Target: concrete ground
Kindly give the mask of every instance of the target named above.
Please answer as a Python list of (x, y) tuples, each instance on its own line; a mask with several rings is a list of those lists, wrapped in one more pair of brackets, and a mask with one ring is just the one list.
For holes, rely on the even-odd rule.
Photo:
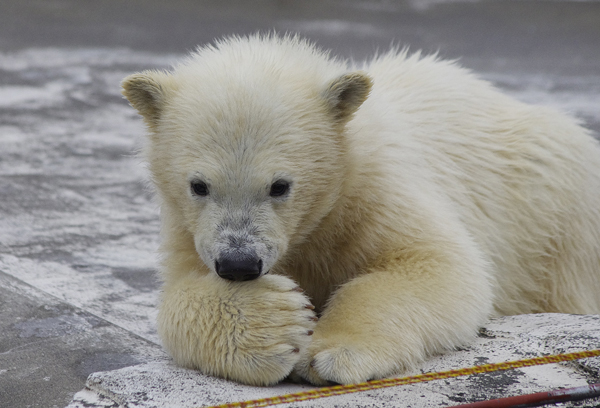
[[(93, 372), (87, 387), (123, 394), (117, 405), (152, 406), (151, 402), (128, 399), (127, 395), (140, 395), (144, 381), (129, 383), (118, 378), (141, 378), (135, 367), (147, 368), (165, 383), (175, 371), (158, 345), (154, 322), (158, 283), (154, 273), (158, 240), (158, 211), (145, 184), (146, 171), (134, 154), (144, 137), (141, 120), (119, 95), (119, 81), (129, 73), (148, 68), (167, 68), (188, 51), (219, 36), (270, 30), (299, 32), (339, 55), (360, 59), (387, 48), (392, 42), (460, 61), (520, 100), (553, 106), (579, 116), (596, 134), (600, 134), (600, 2), (583, 1), (337, 0), (270, 1), (120, 0), (87, 1), (67, 0), (1, 0), (0, 5), (0, 407), (111, 406), (116, 400), (91, 402), (90, 395), (73, 398)], [(587, 367), (574, 383), (599, 381), (598, 366)], [(234, 386), (202, 377), (216, 390)], [(599, 321), (592, 319), (582, 326), (594, 334)], [(199, 403), (227, 400), (210, 395)], [(537, 379), (552, 375), (550, 369), (535, 374)], [(154, 400), (169, 404), (161, 393), (153, 395)], [(539, 381), (535, 384), (559, 386), (561, 382)], [(463, 399), (475, 398), (471, 387)], [(380, 396), (394, 402), (394, 393)], [(256, 393), (241, 391), (240, 399)]]

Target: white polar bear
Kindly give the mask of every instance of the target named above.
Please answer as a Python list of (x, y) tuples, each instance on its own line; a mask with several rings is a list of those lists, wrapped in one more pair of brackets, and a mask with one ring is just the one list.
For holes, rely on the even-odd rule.
[(294, 373), (315, 384), (358, 382), (388, 376), (416, 366), (428, 356), (469, 342), (490, 316), (537, 312), (600, 313), (600, 150), (597, 142), (574, 120), (551, 109), (526, 105), (508, 97), (451, 62), (393, 51), (359, 67), (334, 58), (298, 37), (257, 36), (230, 38), (200, 49), (171, 72), (145, 72), (129, 76), (123, 81), (124, 95), (145, 119), (150, 133), (145, 153), (161, 201), (164, 290), (157, 325), (165, 346), (178, 364), (249, 384), (271, 385)]

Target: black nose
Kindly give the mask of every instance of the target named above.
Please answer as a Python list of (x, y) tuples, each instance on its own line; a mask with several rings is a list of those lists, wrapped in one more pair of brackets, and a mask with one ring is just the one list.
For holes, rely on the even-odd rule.
[(222, 256), (215, 262), (215, 269), (218, 275), (222, 278), (230, 280), (239, 281), (253, 280), (260, 276), (262, 268), (262, 260), (255, 256), (249, 255), (237, 255), (235, 256), (228, 255)]

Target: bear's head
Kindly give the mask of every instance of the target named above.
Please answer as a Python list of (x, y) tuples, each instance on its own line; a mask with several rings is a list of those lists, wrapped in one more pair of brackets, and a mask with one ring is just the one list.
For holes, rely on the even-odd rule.
[(129, 76), (123, 82), (123, 94), (144, 118), (151, 134), (144, 153), (161, 200), (163, 222), (171, 226), (164, 240), (193, 240), (193, 247), (206, 266), (223, 278), (234, 280), (256, 279), (273, 268), (296, 247), (306, 241), (329, 213), (334, 210), (343, 192), (349, 161), (344, 131), (347, 123), (369, 94), (372, 80), (360, 71), (347, 73), (311, 46), (296, 39), (272, 40), (270, 45), (253, 38), (244, 40), (234, 39), (215, 47), (205, 47), (172, 72), (143, 72)]

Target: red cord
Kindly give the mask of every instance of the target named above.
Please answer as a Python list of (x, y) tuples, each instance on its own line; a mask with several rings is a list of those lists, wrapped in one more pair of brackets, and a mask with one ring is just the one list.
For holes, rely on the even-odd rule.
[(600, 384), (592, 384), (585, 386), (551, 391), (497, 399), (453, 406), (452, 408), (516, 408), (535, 407), (548, 404), (552, 404), (562, 402), (582, 400), (600, 396)]

